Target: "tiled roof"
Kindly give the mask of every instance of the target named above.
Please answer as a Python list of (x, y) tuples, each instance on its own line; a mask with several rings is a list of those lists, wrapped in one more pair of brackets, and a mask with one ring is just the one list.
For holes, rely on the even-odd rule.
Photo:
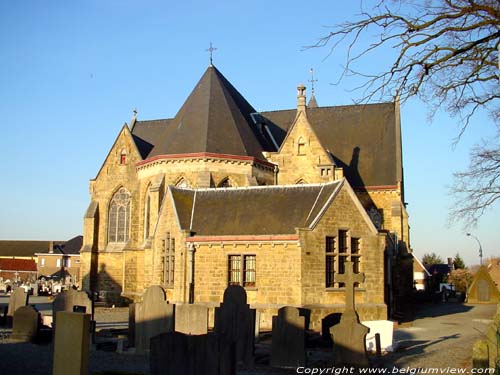
[(311, 185), (269, 186), (263, 187), (191, 190), (170, 187), (175, 207), (182, 229), (190, 230), (198, 236), (253, 235), (271, 235), (296, 234), (296, 228), (305, 228), (311, 226), (314, 220), (331, 200), (337, 190), (341, 186), (342, 180), (330, 183)]
[(37, 267), (35, 261), (30, 259), (14, 259), (0, 258), (0, 271), (37, 271)]
[[(0, 256), (11, 256), (24, 257), (33, 256), (37, 253), (48, 253), (50, 244), (50, 241), (34, 241), (12, 240), (0, 240)], [(53, 248), (55, 253), (74, 254), (78, 254), (82, 245), (83, 240), (83, 236), (77, 236), (67, 241), (53, 241)]]

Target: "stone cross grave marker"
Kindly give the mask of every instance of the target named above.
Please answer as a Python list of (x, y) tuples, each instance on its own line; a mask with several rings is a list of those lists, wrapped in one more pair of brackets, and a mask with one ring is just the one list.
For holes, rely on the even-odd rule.
[(215, 308), (215, 324), (214, 331), (221, 345), (227, 345), (235, 348), (237, 362), (241, 362), (247, 367), (253, 367), (254, 363), (255, 313), (255, 309), (251, 309), (247, 302), (247, 296), (244, 288), (236, 285), (231, 285), (224, 291), (223, 302), (220, 306)]
[(271, 360), (271, 366), (276, 367), (296, 367), (304, 366), (306, 361), (305, 340), (305, 317), (300, 315), (299, 309), (286, 306), (278, 309), (278, 316), (273, 316), (272, 333)]
[(14, 315), (15, 311), (19, 308), (27, 305), (28, 303), (29, 296), (27, 292), (23, 288), (19, 287), (14, 290), (11, 295), (9, 299), (9, 302), (7, 316), (12, 318)]
[(144, 351), (149, 351), (151, 338), (160, 334), (174, 331), (174, 313), (175, 305), (169, 304), (166, 300), (166, 295), (164, 290), (158, 285), (154, 285), (149, 287), (143, 295), (143, 301), (136, 304), (135, 317), (135, 345), (137, 353), (144, 353)]
[(40, 318), (40, 314), (34, 307), (30, 306), (22, 306), (15, 311), (13, 319), (13, 324), (12, 339), (17, 341), (28, 342), (32, 342), (35, 338), (38, 332)]
[(337, 280), (345, 284), (346, 295), (345, 302), (345, 310), (339, 323), (331, 328), (330, 330), (334, 344), (335, 361), (340, 364), (361, 367), (368, 367), (369, 365), (365, 343), (365, 338), (370, 329), (360, 323), (358, 314), (355, 310), (355, 292), (354, 294), (355, 283), (360, 283), (364, 282), (364, 273), (355, 274), (353, 268), (353, 262), (345, 261), (345, 274), (336, 275)]
[(191, 304), (183, 304), (181, 305), (176, 305), (175, 318), (175, 331), (181, 333), (192, 335), (203, 335), (208, 333), (208, 307), (203, 305)]

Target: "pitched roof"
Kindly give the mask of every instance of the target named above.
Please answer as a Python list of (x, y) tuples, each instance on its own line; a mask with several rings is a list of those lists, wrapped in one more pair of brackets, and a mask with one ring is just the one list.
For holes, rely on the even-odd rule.
[(251, 156), (263, 159), (262, 151), (271, 151), (275, 149), (263, 131), (253, 120), (251, 114), (257, 112), (214, 66), (209, 66), (200, 80), (174, 118), (169, 120), (143, 121), (136, 121), (132, 131), (142, 145), (138, 146), (144, 158), (161, 155), (195, 153), (203, 152), (244, 156)]
[[(51, 241), (34, 241), (12, 240), (0, 240), (0, 256), (11, 256), (26, 257), (35, 256), (35, 253), (48, 253), (50, 244)], [(82, 245), (83, 240), (83, 236), (77, 236), (67, 241), (52, 241), (53, 243), (54, 252), (62, 252), (65, 254), (78, 254)]]
[[(341, 106), (329, 107), (307, 108), (307, 115), (309, 122), (324, 146), (332, 155), (337, 165), (344, 168), (344, 174), (352, 186), (356, 188), (366, 186), (393, 186), (402, 180), (402, 170), (400, 130), (394, 102), (374, 104)], [(296, 109), (279, 111), (261, 112), (262, 116), (277, 126), (281, 130), (276, 131), (276, 127), (271, 129), (276, 139), (281, 143), (289, 128), (294, 122), (296, 115)]]
[(36, 262), (31, 259), (4, 259), (0, 258), (0, 270), (5, 271), (29, 271), (36, 272), (37, 270)]
[(313, 225), (315, 220), (334, 197), (343, 182), (342, 180), (324, 184), (254, 187), (244, 188), (206, 189), (195, 190), (170, 187), (171, 194), (180, 224), (182, 229), (189, 230), (200, 236), (249, 235), (269, 235), (296, 234), (296, 228), (306, 228)]

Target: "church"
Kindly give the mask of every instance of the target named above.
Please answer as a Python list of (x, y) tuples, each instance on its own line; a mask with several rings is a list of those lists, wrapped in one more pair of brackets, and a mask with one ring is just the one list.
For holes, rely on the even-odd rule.
[(364, 273), (364, 281), (355, 285), (356, 307), (362, 320), (377, 320), (395, 316), (401, 312), (412, 289), (412, 261), (404, 189), (399, 101), (373, 104), (319, 107), (314, 92), (307, 104), (305, 86), (298, 85), (296, 109), (257, 112), (214, 65), (210, 64), (176, 115), (171, 119), (139, 120), (135, 111), (129, 124), (123, 126), (95, 178), (90, 181), (90, 204), (84, 216), (84, 238), (81, 253), (81, 287), (112, 303), (139, 300), (147, 287), (161, 284), (170, 303), (201, 303), (212, 309), (221, 302), (224, 290), (229, 285), (240, 285), (246, 289), (249, 304), (258, 310), (262, 327), (269, 327), (279, 308), (286, 305), (309, 310), (311, 328), (320, 330), (324, 316), (344, 311), (346, 286), (339, 280), (349, 264), (355, 273)]

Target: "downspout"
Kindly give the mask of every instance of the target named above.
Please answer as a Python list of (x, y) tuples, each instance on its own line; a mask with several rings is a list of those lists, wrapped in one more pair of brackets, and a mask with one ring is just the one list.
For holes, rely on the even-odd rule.
[(189, 304), (193, 304), (194, 302), (194, 288), (195, 262), (195, 251), (196, 253), (195, 245), (191, 243), (189, 246), (189, 258), (190, 268), (189, 289)]

